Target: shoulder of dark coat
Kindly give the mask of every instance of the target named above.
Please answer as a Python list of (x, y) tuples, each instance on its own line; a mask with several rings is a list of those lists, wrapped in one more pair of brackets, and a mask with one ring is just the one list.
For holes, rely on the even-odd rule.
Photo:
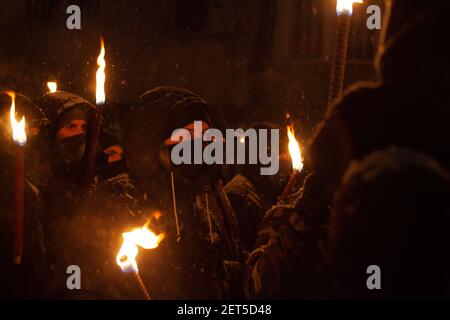
[(388, 92), (387, 88), (380, 82), (359, 82), (349, 87), (345, 92), (342, 98), (336, 105), (332, 112), (327, 116), (326, 120), (338, 117), (339, 118), (350, 118), (354, 115), (369, 111), (372, 107), (376, 107), (379, 102), (384, 99)]
[(325, 131), (333, 131), (336, 125), (347, 127), (359, 122), (368, 116), (371, 112), (378, 112), (378, 108), (383, 104), (388, 93), (388, 89), (378, 82), (359, 82), (349, 87), (341, 100), (340, 99), (330, 113), (328, 113), (323, 121), (316, 128), (309, 143), (309, 148), (313, 149), (315, 145), (320, 144)]

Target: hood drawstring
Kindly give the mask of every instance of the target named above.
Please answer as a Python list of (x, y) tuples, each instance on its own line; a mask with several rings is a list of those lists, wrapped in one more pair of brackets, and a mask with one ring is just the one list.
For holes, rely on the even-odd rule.
[(179, 242), (181, 238), (180, 233), (180, 231), (178, 217), (176, 202), (176, 198), (174, 180), (174, 176), (172, 171), (171, 173), (171, 183), (172, 193), (173, 203), (173, 207), (175, 218), (177, 233), (177, 242)]
[(208, 219), (209, 226), (210, 238), (212, 244), (213, 242), (213, 235), (212, 224), (210, 212), (209, 207), (208, 194), (209, 193), (205, 192), (205, 197), (206, 211)]

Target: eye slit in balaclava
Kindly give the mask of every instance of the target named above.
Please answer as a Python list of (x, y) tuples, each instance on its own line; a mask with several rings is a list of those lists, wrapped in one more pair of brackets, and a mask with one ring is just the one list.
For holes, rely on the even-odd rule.
[(98, 172), (100, 176), (104, 179), (109, 179), (119, 175), (119, 174), (127, 172), (127, 166), (124, 157), (122, 148), (119, 144), (115, 144), (107, 147), (102, 150), (98, 156), (96, 164), (97, 164)]
[[(203, 133), (211, 127), (209, 118), (207, 114), (200, 112), (201, 110), (191, 114), (191, 120), (188, 120), (188, 117), (176, 119), (169, 130), (163, 135), (161, 151), (164, 153), (160, 158), (167, 169), (174, 173), (175, 177), (188, 181), (191, 183), (196, 182), (202, 176), (208, 174), (208, 165), (204, 164), (203, 157), (203, 150), (209, 142), (203, 141)], [(190, 163), (176, 164), (173, 163), (171, 158), (173, 150), (176, 146), (191, 150), (190, 151)], [(183, 139), (185, 140), (179, 142), (171, 141), (171, 133), (177, 129), (183, 129), (190, 133)], [(201, 163), (195, 163), (195, 152), (201, 153), (196, 156), (201, 158)], [(201, 130), (196, 129), (196, 122), (201, 124)], [(201, 149), (197, 150), (195, 146), (196, 144), (201, 145)], [(175, 123), (179, 125), (179, 127), (175, 128)], [(180, 125), (179, 123), (184, 123)]]

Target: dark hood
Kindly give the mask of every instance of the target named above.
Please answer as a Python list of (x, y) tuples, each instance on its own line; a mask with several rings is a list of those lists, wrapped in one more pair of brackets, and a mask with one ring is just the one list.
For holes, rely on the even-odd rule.
[(389, 22), (380, 46), (378, 62), (379, 71), (384, 83), (391, 86), (404, 88), (414, 93), (413, 89), (432, 94), (438, 99), (446, 101), (450, 100), (448, 86), (450, 82), (450, 46), (446, 43), (450, 37), (450, 28), (447, 17), (450, 7), (450, 2), (441, 0), (437, 1), (393, 1), (389, 18)]
[(51, 126), (51, 130), (53, 134), (55, 134), (59, 123), (66, 113), (74, 109), (79, 109), (85, 113), (88, 119), (88, 129), (96, 107), (86, 100), (79, 96), (72, 93), (61, 91), (57, 91), (57, 92), (45, 94), (42, 98), (38, 100), (38, 104), (43, 109), (49, 120)]
[(187, 90), (173, 87), (158, 87), (143, 94), (136, 105), (131, 108), (126, 126), (125, 141), (127, 142), (126, 151), (131, 173), (136, 176), (141, 175), (135, 167), (145, 167), (145, 175), (149, 178), (164, 169), (159, 157), (163, 141), (167, 138), (169, 138), (174, 129), (182, 128), (195, 120), (205, 120), (211, 127), (222, 129), (221, 120), (218, 115), (209, 104), (196, 94)]
[[(80, 96), (71, 93), (60, 91), (45, 94), (38, 102), (39, 106), (42, 107), (48, 118), (50, 123), (49, 128), (46, 133), (48, 137), (48, 155), (45, 156), (48, 162), (63, 176), (68, 175), (68, 170), (72, 172), (75, 176), (79, 177), (79, 170), (85, 165), (85, 150), (89, 137), (91, 125), (95, 110), (94, 106)], [(87, 135), (81, 135), (69, 137), (59, 141), (55, 138), (62, 120), (77, 112), (82, 112), (87, 121), (87, 125), (86, 129)]]

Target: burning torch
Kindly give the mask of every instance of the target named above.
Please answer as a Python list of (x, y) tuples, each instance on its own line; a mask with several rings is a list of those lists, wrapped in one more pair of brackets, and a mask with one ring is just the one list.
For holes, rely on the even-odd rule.
[(351, 23), (351, 18), (353, 11), (353, 3), (362, 3), (362, 0), (337, 0), (336, 13), (337, 11), (337, 20), (335, 44), (331, 71), (331, 75), (329, 87), (328, 104), (328, 112), (330, 112), (336, 99), (342, 95), (345, 74), (346, 60), (347, 55), (349, 38)]
[(86, 179), (86, 188), (88, 188), (93, 180), (95, 167), (96, 154), (100, 132), (102, 116), (102, 110), (106, 100), (105, 95), (105, 70), (106, 66), (105, 55), (105, 50), (103, 38), (101, 38), (101, 48), (100, 53), (97, 59), (98, 69), (96, 73), (96, 106), (95, 117), (93, 121), (90, 136), (90, 141), (87, 160)]
[(116, 262), (123, 272), (134, 274), (134, 280), (140, 289), (143, 296), (146, 300), (151, 300), (150, 295), (140, 276), (136, 258), (139, 252), (139, 247), (146, 249), (154, 249), (158, 247), (160, 242), (164, 239), (164, 234), (157, 235), (148, 228), (148, 222), (143, 227), (134, 229), (130, 232), (126, 232), (122, 234), (123, 242), (121, 247), (116, 257)]
[(24, 115), (18, 123), (15, 117), (15, 92), (8, 92), (7, 94), (11, 97), (10, 120), (14, 144), (14, 158), (15, 156), (14, 166), (12, 204), (13, 211), (15, 216), (14, 237), (14, 263), (18, 265), (21, 264), (23, 249), (24, 225), (24, 209), (25, 187), (25, 147), (27, 142), (27, 138), (25, 130), (25, 119)]
[(289, 115), (287, 115), (287, 122), (288, 120), (287, 129), (287, 133), (289, 142), (288, 147), (292, 163), (293, 170), (287, 184), (281, 197), (282, 200), (287, 198), (287, 197), (295, 192), (300, 178), (301, 176), (301, 172), (303, 168), (303, 163), (301, 151), (299, 144), (295, 137), (294, 129), (294, 125), (291, 120)]
[(47, 82), (47, 86), (49, 90), (50, 93), (53, 93), (57, 91), (57, 83), (55, 82)]

